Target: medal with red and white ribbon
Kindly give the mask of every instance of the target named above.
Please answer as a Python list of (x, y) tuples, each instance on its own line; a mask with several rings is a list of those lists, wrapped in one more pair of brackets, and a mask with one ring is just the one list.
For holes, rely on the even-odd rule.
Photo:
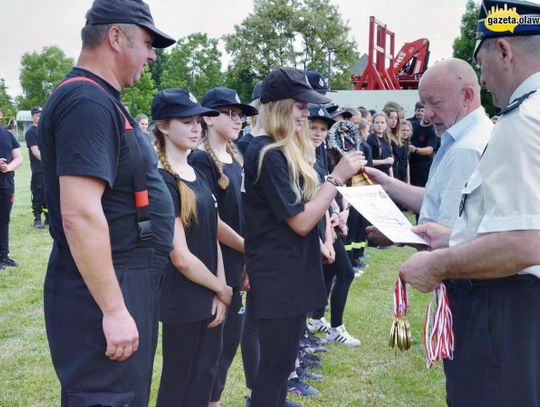
[(452, 317), (445, 285), (442, 282), (436, 289), (430, 302), (427, 307), (424, 329), (424, 344), (427, 360), (427, 367), (431, 368), (435, 362), (444, 358), (452, 360), (454, 347), (454, 338), (452, 326)]
[(406, 350), (410, 348), (411, 344), (411, 334), (409, 322), (407, 317), (408, 305), (408, 298), (405, 284), (402, 280), (399, 274), (394, 289), (394, 316), (390, 334), (389, 346), (393, 348), (396, 347), (401, 350)]

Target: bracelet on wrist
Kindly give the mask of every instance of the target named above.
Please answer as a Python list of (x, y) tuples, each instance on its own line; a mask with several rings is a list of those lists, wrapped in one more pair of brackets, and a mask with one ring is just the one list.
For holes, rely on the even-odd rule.
[(332, 176), (327, 176), (326, 181), (330, 183), (336, 187), (340, 187), (343, 186), (343, 183), (339, 181), (335, 178)]

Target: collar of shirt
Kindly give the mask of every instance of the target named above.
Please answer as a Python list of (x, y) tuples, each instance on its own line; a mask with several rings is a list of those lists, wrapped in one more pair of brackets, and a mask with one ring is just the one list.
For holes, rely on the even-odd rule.
[[(445, 138), (450, 137), (455, 141), (459, 140), (470, 128), (474, 124), (481, 120), (482, 116), (486, 116), (485, 110), (481, 107), (477, 108), (459, 120), (441, 135), (441, 143)], [(444, 136), (447, 134), (449, 136)]]
[(537, 72), (529, 77), (518, 86), (510, 98), (510, 103), (529, 92), (540, 88), (540, 72)]

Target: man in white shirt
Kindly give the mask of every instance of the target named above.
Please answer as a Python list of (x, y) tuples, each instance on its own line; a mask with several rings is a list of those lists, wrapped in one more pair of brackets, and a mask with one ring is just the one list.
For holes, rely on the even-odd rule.
[[(537, 2), (485, 0), (481, 10), (474, 58), (481, 67), (481, 83), (491, 91), (495, 104), (502, 109), (484, 155), (463, 190), (458, 219), (451, 232), (440, 225), (426, 224), (415, 228), (431, 242), (433, 251), (414, 254), (400, 269), (403, 279), (421, 291), (430, 292), (442, 281), (446, 281), (453, 318), (455, 341), (454, 360), (445, 362), (447, 400), (449, 405), (531, 406), (538, 405), (540, 398), (540, 280), (540, 181), (538, 177), (540, 169), (540, 25), (537, 20), (540, 15), (540, 6)], [(492, 14), (499, 10), (515, 11), (525, 24), (517, 24), (512, 31), (503, 31)]]

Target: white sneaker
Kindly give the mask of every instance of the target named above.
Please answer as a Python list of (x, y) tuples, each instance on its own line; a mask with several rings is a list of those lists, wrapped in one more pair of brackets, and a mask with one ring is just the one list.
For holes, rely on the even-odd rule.
[(320, 318), (322, 319), (314, 319), (310, 318), (307, 325), (308, 330), (312, 333), (316, 333), (319, 332), (324, 333), (328, 333), (330, 329), (330, 325), (324, 317)]
[(333, 342), (346, 344), (346, 345), (354, 347), (360, 346), (360, 340), (353, 337), (347, 332), (344, 325), (334, 328), (331, 327), (329, 331), (326, 335), (326, 339)]

